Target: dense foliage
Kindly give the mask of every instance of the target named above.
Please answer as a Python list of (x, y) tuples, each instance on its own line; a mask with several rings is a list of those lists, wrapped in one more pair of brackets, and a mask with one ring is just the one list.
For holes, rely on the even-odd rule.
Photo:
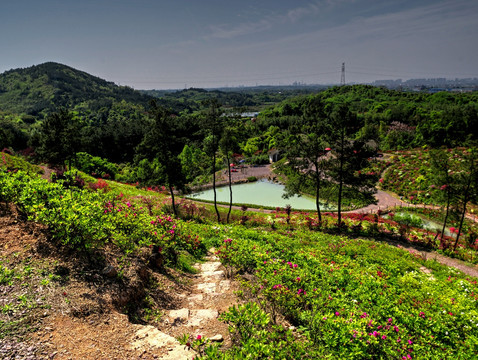
[[(478, 314), (476, 304), (478, 290), (476, 280), (462, 275), (452, 269), (446, 269), (433, 262), (424, 262), (419, 254), (373, 242), (306, 231), (293, 231), (269, 233), (228, 226), (215, 231), (216, 244), (222, 243), (217, 253), (224, 265), (254, 275), (244, 282), (243, 295), (260, 306), (252, 304), (232, 309), (222, 316), (230, 325), (236, 340), (235, 346), (224, 355), (212, 354), (209, 358), (235, 358), (258, 352), (262, 357), (274, 356), (278, 358), (334, 358), (375, 359), (379, 358), (400, 359), (418, 358), (437, 359), (448, 357), (472, 358), (476, 355), (478, 328)], [(298, 329), (294, 337), (289, 331), (273, 324), (279, 324), (284, 316)], [(434, 270), (432, 274), (422, 273), (422, 264)], [(270, 343), (271, 339), (277, 339), (278, 343)]]
[(16, 69), (0, 74), (0, 109), (19, 114), (27, 114), (42, 118), (58, 108), (63, 107), (71, 108), (79, 104), (87, 105), (91, 110), (97, 110), (115, 101), (127, 100), (131, 102), (147, 104), (149, 97), (143, 95), (129, 87), (122, 87), (83, 72), (64, 65), (52, 62), (48, 62), (43, 64), (23, 69)]
[[(435, 147), (444, 145), (450, 147), (475, 144), (478, 139), (478, 98), (476, 93), (466, 93), (454, 94), (443, 92), (432, 94), (397, 91), (362, 85), (335, 87), (309, 97), (319, 97), (323, 101), (331, 104), (344, 101), (349, 104), (352, 112), (357, 113), (361, 123), (361, 129), (357, 132), (358, 137), (364, 136), (374, 139), (383, 150), (396, 149), (405, 149), (425, 145), (429, 145)], [(306, 97), (298, 97), (283, 102), (276, 106), (262, 111), (259, 117), (259, 125), (263, 132), (272, 125), (282, 128), (287, 128), (290, 117), (302, 116), (305, 109), (304, 105), (310, 100)]]
[(256, 88), (241, 88), (206, 90), (205, 89), (191, 88), (177, 91), (165, 90), (143, 90), (142, 93), (158, 98), (158, 102), (163, 106), (172, 108), (181, 113), (189, 113), (199, 111), (202, 107), (202, 103), (209, 100), (214, 99), (227, 108), (239, 111), (250, 109), (257, 111), (261, 109), (266, 105), (274, 104), (282, 101), (292, 96), (308, 94), (316, 92), (322, 89), (321, 87), (308, 87), (304, 88), (290, 87), (260, 87)]
[[(377, 216), (350, 214), (344, 215), (341, 237), (333, 234), (337, 232), (336, 215), (327, 214), (321, 223), (305, 214), (279, 210), (272, 214), (241, 219), (230, 225), (209, 225), (192, 207), (185, 214), (200, 222), (185, 222), (163, 212), (161, 199), (152, 192), (150, 197), (128, 198), (118, 191), (106, 192), (111, 184), (99, 179), (107, 186), (98, 186), (96, 191), (65, 186), (64, 182), (51, 183), (20, 170), (28, 166), (6, 154), (0, 170), (0, 207), (6, 202), (15, 202), (21, 212), (30, 219), (47, 225), (54, 240), (80, 252), (113, 245), (125, 254), (137, 254), (144, 248), (157, 253), (162, 262), (173, 264), (178, 261), (179, 254), (186, 251), (196, 256), (203, 254), (206, 247), (214, 246), (228, 274), (243, 275), (241, 293), (247, 301), (221, 315), (221, 319), (229, 324), (234, 346), (224, 351), (203, 342), (196, 344), (204, 349), (203, 354), (206, 358), (227, 359), (254, 357), (291, 358), (348, 358), (371, 359), (421, 358), (438, 359), (445, 357), (474, 358), (478, 344), (478, 311), (476, 305), (478, 290), (476, 280), (431, 261), (425, 261), (419, 253), (402, 249), (372, 240), (363, 240), (383, 235), (421, 244), (433, 242), (433, 234), (411, 228), (419, 223), (408, 222), (404, 216), (386, 220)], [(462, 244), (455, 255), (476, 252), (476, 244)], [(430, 270), (431, 274), (423, 272), (423, 265)], [(292, 324), (292, 328), (283, 327), (285, 322)]]

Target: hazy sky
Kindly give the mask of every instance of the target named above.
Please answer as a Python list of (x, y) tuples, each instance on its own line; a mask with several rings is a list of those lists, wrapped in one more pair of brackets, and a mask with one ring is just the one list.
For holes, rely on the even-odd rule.
[(0, 72), (19, 67), (27, 67), (49, 61), (62, 63), (122, 85), (128, 85), (137, 89), (232, 86), (240, 85), (289, 84), (295, 81), (310, 83), (340, 83), (342, 61), (346, 67), (346, 82), (365, 82), (380, 79), (447, 77), (478, 77), (478, 0), (200, 0), (0, 0)]

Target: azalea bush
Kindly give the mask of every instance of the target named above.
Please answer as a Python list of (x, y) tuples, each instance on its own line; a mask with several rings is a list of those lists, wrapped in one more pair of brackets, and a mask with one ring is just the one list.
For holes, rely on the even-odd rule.
[(206, 251), (198, 236), (187, 231), (181, 232), (182, 222), (166, 214), (151, 215), (147, 207), (139, 206), (119, 195), (86, 189), (72, 188), (66, 189), (61, 182), (50, 183), (45, 180), (35, 176), (31, 176), (21, 171), (13, 173), (0, 170), (0, 201), (5, 203), (10, 202), (15, 203), (21, 212), (25, 214), (30, 220), (42, 223), (48, 226), (53, 239), (77, 250), (88, 250), (100, 247), (110, 242), (126, 253), (131, 253), (142, 247), (157, 247), (166, 261), (177, 262), (179, 252), (187, 251), (198, 257)]
[[(421, 150), (415, 150), (396, 152), (390, 156), (389, 161), (390, 167), (385, 171), (383, 176), (380, 180), (381, 187), (386, 190), (392, 191), (402, 197), (406, 201), (415, 204), (443, 204), (444, 198), (438, 193), (446, 191), (447, 185), (440, 185), (436, 183), (437, 174), (432, 169), (432, 163), (431, 152), (426, 148)], [(451, 177), (461, 172), (464, 166), (465, 158), (468, 154), (468, 149), (461, 148), (447, 149)]]
[[(478, 341), (478, 311), (476, 305), (478, 298), (477, 280), (463, 275), (456, 271), (425, 260), (418, 254), (375, 242), (301, 230), (290, 232), (256, 232), (236, 226), (223, 229), (224, 239), (218, 249), (219, 257), (229, 264), (234, 264), (237, 273), (250, 273), (243, 282), (243, 294), (260, 305), (261, 309), (269, 314), (271, 323), (279, 325), (284, 317), (297, 328), (295, 335), (300, 342), (309, 341), (309, 352), (321, 357), (341, 358), (388, 358), (392, 359), (427, 358), (475, 358)], [(246, 318), (230, 329), (246, 342), (253, 330), (253, 320)], [(434, 270), (433, 274), (422, 273), (420, 269), (424, 265)], [(237, 309), (231, 309), (231, 317), (237, 317)], [(298, 352), (297, 359), (303, 354)]]

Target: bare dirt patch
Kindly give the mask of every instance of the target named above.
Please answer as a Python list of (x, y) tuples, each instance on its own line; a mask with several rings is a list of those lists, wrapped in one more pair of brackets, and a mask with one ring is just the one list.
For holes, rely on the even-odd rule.
[[(50, 238), (46, 227), (24, 220), (13, 205), (0, 209), (0, 264), (6, 275), (0, 286), (0, 358), (5, 359), (185, 359), (194, 357), (194, 352), (179, 343), (175, 337), (186, 334), (214, 337), (228, 345), (228, 327), (216, 318), (236, 301), (234, 293), (235, 285), (224, 277), (220, 263), (210, 257), (204, 264), (198, 264), (198, 274), (188, 274), (172, 269), (157, 269), (150, 266), (147, 253), (125, 259), (111, 249), (89, 254), (79, 254), (53, 242)], [(182, 310), (184, 315), (174, 316), (174, 311)]]

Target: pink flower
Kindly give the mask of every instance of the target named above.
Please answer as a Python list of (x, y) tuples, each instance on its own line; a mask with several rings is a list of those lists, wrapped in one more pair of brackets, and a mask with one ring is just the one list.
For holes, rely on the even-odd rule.
[(335, 312), (335, 315), (338, 316), (341, 314), (339, 312)]
[(412, 340), (408, 340), (408, 342), (410, 345), (413, 344)]
[(383, 335), (382, 338), (384, 340), (387, 338), (386, 335)]
[(197, 339), (196, 337), (197, 340), (201, 340), (202, 336), (201, 335), (197, 335)]
[(379, 336), (379, 333), (376, 331), (375, 331), (371, 334), (375, 337)]

